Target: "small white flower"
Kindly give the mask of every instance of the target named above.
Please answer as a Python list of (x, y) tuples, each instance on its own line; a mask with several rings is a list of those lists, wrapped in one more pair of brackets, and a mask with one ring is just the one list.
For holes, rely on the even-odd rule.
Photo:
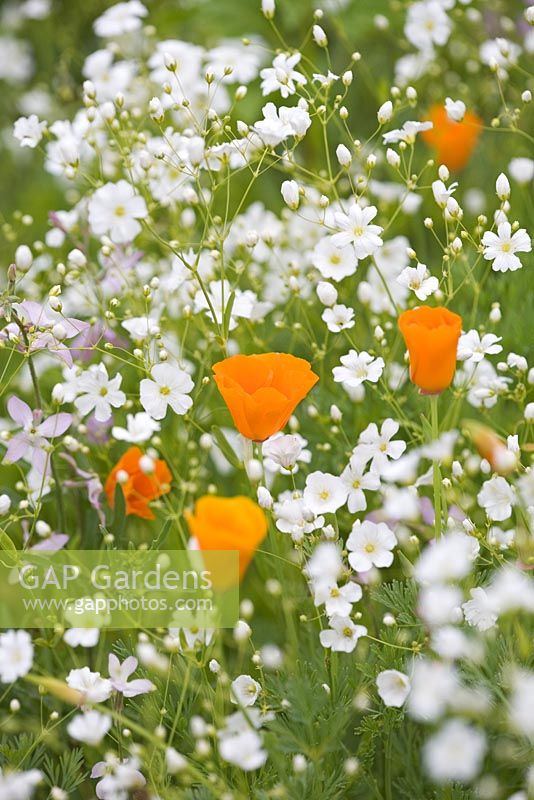
[(481, 631), (485, 631), (495, 626), (498, 618), (497, 612), (491, 598), (482, 587), (476, 587), (470, 591), (471, 600), (465, 602), (462, 606), (467, 624), (477, 627)]
[(355, 273), (358, 265), (358, 260), (355, 254), (354, 249), (350, 244), (343, 247), (339, 247), (334, 244), (332, 236), (328, 236), (321, 239), (314, 248), (312, 255), (312, 263), (319, 271), (324, 278), (331, 279), (337, 282)]
[(511, 159), (508, 169), (510, 175), (518, 184), (529, 185), (534, 179), (534, 159), (523, 157), (520, 157)]
[(397, 543), (396, 536), (386, 523), (376, 523), (366, 520), (362, 522), (358, 520), (353, 525), (351, 533), (347, 539), (346, 546), (349, 551), (349, 563), (356, 572), (366, 572), (374, 566), (381, 568), (389, 567), (393, 562), (394, 555), (392, 551)]
[(113, 5), (105, 10), (101, 16), (96, 19), (93, 26), (97, 36), (104, 37), (116, 37), (140, 29), (142, 22), (142, 18), (146, 16), (148, 12), (144, 5), (138, 0), (127, 0), (127, 2), (121, 2)]
[(354, 350), (350, 350), (348, 354), (340, 358), (342, 366), (333, 368), (334, 382), (340, 382), (350, 388), (354, 388), (360, 385), (365, 381), (369, 381), (373, 383), (377, 383), (383, 372), (385, 365), (384, 361), (381, 357), (375, 358), (365, 351), (359, 353)]
[(33, 662), (33, 655), (34, 651), (31, 637), (28, 632), (21, 630), (10, 630), (0, 634), (0, 681), (3, 683), (13, 683), (17, 678), (25, 676), (31, 669)]
[(403, 286), (413, 291), (419, 300), (424, 301), (438, 290), (439, 286), (439, 282), (437, 278), (430, 275), (429, 271), (426, 265), (419, 263), (416, 268), (406, 267), (397, 278), (397, 281)]
[(490, 333), (485, 335), (481, 338), (478, 332), (474, 329), (462, 334), (459, 341), (457, 356), (458, 360), (473, 364), (478, 363), (484, 359), (486, 355), (493, 355), (502, 351), (502, 347), (499, 343), (502, 338)]
[(108, 234), (113, 241), (120, 244), (131, 242), (142, 229), (138, 219), (147, 217), (148, 211), (144, 199), (136, 193), (131, 184), (122, 179), (118, 183), (108, 183), (95, 191), (88, 204), (88, 211), (89, 223), (94, 234), (98, 236)]
[(67, 727), (67, 731), (72, 738), (78, 741), (94, 746), (98, 745), (111, 728), (111, 718), (94, 710), (81, 714), (76, 715), (71, 721)]
[(505, 221), (498, 224), (497, 233), (486, 231), (481, 239), (484, 247), (483, 255), (486, 260), (492, 260), (492, 270), (502, 272), (519, 270), (522, 266), (522, 262), (514, 253), (521, 252), (531, 252), (532, 247), (530, 238), (525, 229), (518, 229), (513, 235), (510, 222)]
[(370, 423), (366, 429), (360, 434), (358, 447), (357, 450), (360, 455), (365, 456), (367, 460), (371, 460), (371, 470), (380, 473), (387, 467), (389, 459), (395, 460), (399, 459), (406, 449), (406, 443), (402, 440), (393, 440), (399, 429), (399, 423), (390, 418), (383, 421), (379, 432), (376, 423)]
[(329, 619), (330, 628), (320, 631), (320, 641), (322, 646), (336, 652), (342, 652), (351, 653), (355, 648), (359, 639), (367, 634), (367, 627), (360, 625), (355, 625), (349, 617), (345, 617), (334, 615)]
[(383, 140), (385, 144), (392, 144), (400, 142), (405, 142), (408, 144), (414, 144), (416, 137), (420, 132), (431, 129), (433, 127), (433, 123), (429, 121), (422, 122), (414, 121), (407, 121), (401, 129), (395, 129), (384, 134), (383, 135)]
[(336, 615), (343, 617), (348, 617), (352, 610), (352, 604), (361, 599), (362, 595), (362, 590), (359, 584), (351, 582), (339, 587), (337, 582), (330, 582), (320, 581), (314, 588), (314, 605), (319, 606), (324, 605), (326, 612), (329, 617)]
[(79, 395), (74, 402), (76, 407), (83, 417), (94, 411), (95, 419), (100, 422), (106, 422), (112, 415), (112, 408), (118, 408), (126, 402), (126, 396), (120, 387), (122, 380), (122, 374), (117, 374), (110, 380), (105, 365), (101, 363), (97, 365), (91, 365), (79, 378), (77, 382), (77, 388)]
[(336, 149), (336, 156), (339, 163), (342, 167), (349, 167), (352, 162), (352, 157), (351, 153), (347, 147), (343, 144), (339, 144)]
[(151, 371), (152, 379), (144, 378), (140, 384), (140, 402), (147, 413), (155, 420), (164, 419), (169, 406), (177, 415), (185, 415), (194, 403), (188, 394), (194, 389), (194, 384), (189, 374), (179, 367), (168, 364), (156, 364)]
[(423, 0), (412, 4), (409, 8), (404, 31), (408, 41), (421, 51), (428, 51), (434, 45), (442, 46), (448, 41), (452, 27), (451, 21), (447, 15), (440, 0)]
[(498, 198), (502, 201), (506, 200), (509, 198), (511, 190), (509, 181), (507, 177), (504, 173), (500, 173), (496, 181), (496, 193)]
[(298, 208), (300, 202), (299, 187), (297, 182), (293, 180), (285, 180), (281, 186), (281, 193), (285, 203), (290, 209), (295, 210)]
[(337, 476), (319, 471), (316, 471), (309, 474), (306, 479), (306, 483), (303, 495), (304, 504), (315, 514), (333, 513), (339, 509), (346, 501), (347, 497), (347, 490), (342, 480)]
[(335, 212), (335, 223), (340, 232), (332, 235), (332, 241), (335, 246), (342, 247), (352, 243), (357, 258), (362, 259), (375, 253), (384, 243), (380, 237), (383, 229), (379, 226), (371, 223), (377, 213), (377, 208), (373, 206), (362, 207), (357, 203), (353, 203), (346, 214), (342, 212)]
[(389, 121), (392, 117), (393, 113), (393, 106), (392, 101), (388, 100), (379, 107), (377, 114), (377, 118), (380, 125), (382, 125)]
[(40, 770), (34, 769), (23, 771), (8, 771), (5, 775), (0, 767), (0, 796), (5, 800), (30, 800), (34, 795), (35, 789), (41, 782), (43, 778), (43, 774)]
[(249, 771), (258, 769), (265, 764), (267, 757), (267, 752), (263, 749), (261, 737), (255, 730), (244, 730), (244, 731), (223, 736), (219, 743), (219, 752), (222, 759), (244, 771)]
[(445, 722), (438, 732), (433, 735), (425, 744), (423, 752), (424, 763), (432, 779), (439, 783), (454, 781), (469, 782), (478, 774), (487, 748), (486, 739), (481, 731), (458, 719), (453, 719)]
[(260, 76), (262, 79), (261, 88), (264, 96), (272, 93), (278, 91), (284, 99), (296, 92), (298, 87), (305, 85), (308, 82), (303, 74), (294, 69), (301, 60), (301, 53), (296, 53), (292, 55), (281, 53), (274, 58), (272, 67), (261, 69)]
[(68, 686), (79, 691), (83, 694), (84, 698), (83, 702), (92, 703), (100, 703), (108, 699), (112, 692), (111, 682), (107, 679), (102, 678), (99, 672), (93, 672), (87, 667), (76, 669), (72, 669), (69, 673), (66, 680)]
[(28, 147), (33, 149), (38, 145), (42, 138), (47, 125), (46, 121), (40, 122), (35, 113), (27, 117), (21, 117), (15, 122), (13, 132), (14, 137), (19, 140), (21, 147)]
[(491, 520), (500, 521), (507, 519), (512, 515), (512, 507), (516, 501), (515, 489), (501, 476), (495, 476), (483, 483), (482, 488), (478, 494), (477, 499), (480, 506), (485, 509), (487, 515)]
[(186, 768), (188, 763), (186, 758), (173, 747), (168, 747), (165, 752), (165, 760), (167, 772), (172, 775), (174, 775), (182, 771)]
[(231, 701), (234, 703), (244, 707), (253, 706), (261, 690), (261, 685), (248, 675), (241, 675), (233, 680), (231, 686)]
[(112, 427), (112, 436), (117, 440), (137, 444), (143, 443), (151, 439), (154, 433), (160, 430), (160, 423), (156, 421), (148, 414), (144, 412), (140, 412), (134, 415), (127, 413), (127, 428), (116, 426)]
[(292, 470), (296, 464), (303, 449), (303, 442), (306, 442), (300, 436), (296, 435), (278, 433), (273, 435), (262, 444), (262, 452), (264, 457), (271, 460), (277, 465), (282, 467), (287, 470)]
[(462, 121), (465, 115), (466, 111), (466, 107), (464, 102), (460, 100), (455, 101), (448, 97), (447, 96), (445, 103), (445, 107), (448, 118), (452, 121), (458, 122)]
[(366, 473), (366, 468), (369, 458), (364, 454), (357, 450), (352, 456), (347, 466), (341, 475), (341, 479), (346, 485), (348, 489), (348, 498), (347, 505), (350, 513), (355, 513), (367, 509), (367, 501), (363, 490), (376, 491), (380, 488), (380, 477), (376, 472), (370, 471)]
[(378, 674), (376, 681), (379, 696), (388, 707), (401, 707), (404, 703), (410, 691), (410, 681), (407, 675), (397, 670), (385, 670)]
[(324, 322), (326, 323), (328, 330), (334, 333), (338, 333), (345, 329), (349, 329), (353, 327), (355, 323), (354, 318), (354, 311), (353, 309), (341, 304), (337, 304), (330, 308), (325, 309), (321, 317)]
[(338, 295), (337, 289), (331, 284), (324, 281), (320, 281), (317, 286), (316, 291), (318, 298), (322, 304), (328, 307), (332, 306), (336, 303)]

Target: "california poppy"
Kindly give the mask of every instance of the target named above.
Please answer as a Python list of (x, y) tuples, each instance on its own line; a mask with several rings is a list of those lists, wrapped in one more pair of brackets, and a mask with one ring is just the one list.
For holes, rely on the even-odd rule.
[(436, 159), (441, 164), (445, 164), (450, 170), (457, 171), (462, 170), (468, 162), (479, 138), (483, 120), (475, 113), (467, 111), (461, 123), (449, 119), (444, 105), (434, 105), (430, 111), (428, 117), (433, 124), (432, 128), (421, 132), (422, 139), (436, 151)]
[(139, 447), (130, 447), (123, 455), (111, 471), (106, 481), (105, 489), (110, 507), (114, 506), (116, 485), (119, 481), (124, 494), (126, 506), (126, 513), (134, 515), (147, 519), (154, 519), (155, 516), (149, 507), (149, 502), (169, 492), (172, 476), (166, 462), (161, 459), (152, 459), (152, 463), (148, 462), (148, 468), (141, 469), (143, 454)]
[(501, 437), (490, 427), (475, 420), (464, 420), (462, 426), (470, 435), (473, 442), (480, 455), (488, 461), (493, 471), (505, 476), (516, 468), (518, 461), (518, 455), (509, 449)]
[[(239, 550), (239, 579), (242, 579), (257, 548), (267, 533), (267, 521), (264, 513), (260, 507), (248, 497), (238, 496), (229, 498), (210, 495), (206, 495), (197, 500), (194, 512), (186, 512), (186, 519), (191, 533), (202, 551), (219, 550)], [(215, 588), (221, 588), (217, 568), (216, 562), (212, 570)], [(222, 576), (223, 583), (226, 578)]]
[(406, 343), (409, 352), (411, 381), (426, 394), (438, 394), (448, 387), (452, 381), (455, 372), (457, 347), (462, 327), (462, 317), (442, 307), (434, 308), (425, 305), (415, 309), (406, 311), (399, 316), (398, 324)]
[(236, 355), (215, 364), (213, 370), (218, 388), (229, 409), (236, 427), (243, 436), (254, 441), (263, 441), (283, 428), (297, 405), (306, 395), (318, 380), (318, 376), (312, 372), (310, 362), (284, 353), (266, 353), (257, 355)]

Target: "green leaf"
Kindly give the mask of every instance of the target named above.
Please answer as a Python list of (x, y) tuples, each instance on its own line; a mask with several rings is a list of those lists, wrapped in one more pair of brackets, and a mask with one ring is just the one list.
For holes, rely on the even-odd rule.
[(211, 431), (215, 439), (217, 445), (225, 457), (232, 466), (237, 469), (241, 468), (241, 463), (236, 454), (224, 436), (221, 430), (218, 426), (212, 426)]
[(7, 567), (13, 567), (20, 562), (20, 558), (18, 552), (13, 542), (7, 533), (0, 527), (0, 551), (2, 551), (2, 555), (0, 555), (0, 562)]
[(232, 311), (235, 300), (235, 291), (232, 291), (228, 300), (228, 302), (225, 308), (223, 320), (223, 335), (225, 339), (227, 338), (230, 326), (231, 316)]
[(124, 493), (121, 485), (117, 482), (114, 497), (114, 513), (112, 525), (110, 526), (114, 536), (118, 539), (123, 534), (126, 522), (126, 505)]

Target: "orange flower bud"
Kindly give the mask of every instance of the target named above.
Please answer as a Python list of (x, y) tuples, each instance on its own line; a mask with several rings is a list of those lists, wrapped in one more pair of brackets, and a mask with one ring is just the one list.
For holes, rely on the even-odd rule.
[(213, 366), (216, 384), (228, 407), (236, 427), (243, 436), (254, 441), (263, 441), (281, 430), (286, 424), (298, 403), (302, 400), (319, 379), (311, 370), (309, 361), (283, 353), (267, 353), (256, 355), (237, 355), (219, 362)]
[(399, 317), (398, 324), (409, 352), (410, 364), (410, 379), (424, 394), (439, 394), (451, 384), (455, 373), (457, 346), (462, 327), (462, 317), (442, 307), (434, 308), (427, 306), (421, 306), (415, 309), (403, 312)]
[(139, 447), (130, 447), (113, 468), (106, 481), (105, 490), (110, 506), (114, 507), (116, 484), (120, 483), (124, 494), (126, 506), (126, 514), (132, 514), (147, 519), (154, 519), (155, 517), (148, 504), (152, 501), (169, 492), (172, 476), (166, 462), (161, 459), (155, 459), (146, 466), (141, 460), (145, 456)]
[[(257, 548), (267, 533), (267, 521), (264, 513), (260, 507), (248, 497), (238, 496), (230, 498), (206, 495), (196, 501), (194, 513), (186, 512), (186, 519), (191, 533), (202, 551), (219, 550), (239, 550), (239, 578), (241, 581)], [(215, 563), (213, 571), (217, 577), (217, 567)]]
[(426, 118), (433, 122), (433, 128), (423, 131), (421, 135), (426, 144), (436, 151), (436, 159), (440, 164), (444, 164), (452, 171), (462, 170), (467, 164), (476, 145), (481, 131), (483, 121), (479, 116), (472, 112), (467, 111), (461, 123), (449, 119), (444, 105), (434, 105)]
[(498, 436), (494, 430), (487, 426), (474, 420), (464, 420), (463, 426), (470, 436), (474, 444), (480, 455), (488, 461), (491, 466), (493, 471), (502, 475), (507, 475), (516, 468), (518, 460), (516, 454), (509, 450), (503, 440)]

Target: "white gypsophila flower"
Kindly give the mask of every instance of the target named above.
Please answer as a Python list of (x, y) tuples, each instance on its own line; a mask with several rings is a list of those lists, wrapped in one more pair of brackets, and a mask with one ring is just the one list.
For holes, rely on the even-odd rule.
[(330, 628), (320, 631), (320, 641), (322, 646), (335, 652), (340, 652), (351, 653), (355, 648), (359, 639), (363, 636), (367, 635), (367, 627), (354, 624), (350, 617), (345, 617), (334, 615), (329, 620)]
[(502, 201), (506, 200), (509, 198), (511, 191), (510, 183), (506, 175), (502, 171), (496, 179), (495, 190), (498, 198)]
[(451, 22), (443, 7), (442, 3), (437, 0), (420, 0), (409, 7), (404, 31), (408, 41), (420, 50), (427, 51), (434, 45), (442, 46), (448, 41), (452, 27)]
[(399, 459), (406, 449), (406, 443), (402, 440), (391, 440), (399, 430), (399, 423), (389, 417), (382, 422), (380, 431), (375, 423), (370, 423), (364, 431), (360, 434), (357, 448), (357, 452), (371, 462), (370, 469), (380, 474), (387, 466), (389, 459), (394, 460)]
[(339, 587), (337, 582), (327, 582), (320, 580), (314, 587), (314, 605), (319, 606), (324, 605), (326, 612), (329, 617), (335, 615), (343, 617), (348, 617), (351, 613), (353, 604), (361, 599), (362, 595), (362, 590), (359, 584), (351, 582)]
[(389, 567), (393, 562), (394, 555), (392, 551), (397, 543), (396, 536), (386, 523), (375, 523), (369, 520), (357, 520), (354, 524), (345, 546), (349, 551), (348, 562), (356, 572), (366, 572), (374, 566), (378, 568)]
[(318, 298), (322, 304), (328, 307), (333, 306), (337, 302), (338, 294), (338, 290), (330, 283), (323, 281), (319, 281), (316, 288), (316, 293)]
[(291, 471), (296, 464), (302, 452), (305, 442), (300, 436), (292, 434), (284, 434), (280, 432), (272, 436), (263, 442), (262, 447), (262, 453), (265, 458), (271, 460), (277, 465)]
[(458, 343), (457, 360), (474, 363), (478, 363), (484, 359), (486, 355), (492, 355), (497, 354), (502, 351), (502, 347), (499, 343), (503, 338), (490, 333), (484, 334), (481, 339), (479, 332), (473, 329), (461, 335)]
[(334, 244), (332, 236), (327, 236), (320, 239), (320, 241), (316, 244), (312, 254), (312, 261), (313, 265), (321, 274), (323, 278), (331, 279), (337, 282), (355, 273), (358, 266), (358, 259), (355, 254), (354, 248), (350, 244), (343, 247), (339, 247)]
[(130, 183), (122, 179), (116, 183), (108, 183), (96, 190), (89, 200), (88, 209), (89, 223), (94, 234), (98, 236), (108, 234), (115, 243), (125, 243), (133, 241), (142, 228), (138, 220), (147, 217), (148, 211), (144, 199), (137, 193)]
[(482, 43), (479, 50), (481, 62), (489, 66), (496, 65), (498, 77), (502, 80), (507, 78), (508, 73), (506, 68), (516, 63), (521, 51), (521, 46), (502, 37), (497, 37), (496, 39), (488, 40)]
[(383, 134), (383, 142), (386, 144), (392, 144), (400, 142), (404, 142), (408, 144), (413, 144), (418, 134), (433, 127), (433, 123), (429, 121), (425, 121), (421, 122), (417, 121), (406, 121), (401, 129), (394, 129)]
[(471, 781), (479, 772), (487, 747), (486, 738), (480, 730), (458, 719), (453, 719), (446, 722), (424, 745), (423, 756), (425, 766), (432, 779), (440, 784), (455, 780), (465, 782)]
[(0, 767), (0, 796), (5, 800), (31, 800), (36, 789), (43, 780), (43, 773), (37, 769), (32, 769), (25, 771), (10, 771), (5, 774)]
[(120, 373), (109, 379), (105, 364), (101, 363), (97, 365), (92, 365), (79, 376), (77, 383), (77, 390), (79, 395), (74, 402), (76, 407), (83, 417), (94, 411), (95, 419), (100, 422), (106, 422), (112, 415), (112, 408), (121, 407), (126, 401), (126, 396), (120, 388), (122, 377)]
[(520, 184), (527, 185), (531, 183), (534, 178), (534, 159), (524, 157), (512, 158), (508, 167), (508, 171), (514, 181)]
[(256, 731), (250, 730), (246, 730), (238, 733), (222, 736), (219, 743), (219, 752), (222, 759), (244, 771), (249, 771), (258, 769), (265, 764), (267, 757), (267, 753), (263, 748), (261, 736)]
[(298, 208), (300, 201), (299, 186), (297, 182), (293, 180), (285, 180), (281, 186), (281, 193), (285, 203), (290, 209), (295, 210)]
[(76, 714), (67, 726), (67, 731), (72, 738), (76, 740), (93, 746), (97, 746), (107, 734), (111, 727), (111, 718), (94, 710), (90, 710), (82, 714)]
[(393, 707), (401, 707), (405, 702), (410, 691), (410, 681), (407, 675), (397, 670), (387, 670), (380, 672), (376, 679), (377, 690), (380, 697), (386, 706)]
[(497, 226), (497, 234), (491, 231), (486, 231), (482, 237), (483, 253), (485, 259), (492, 261), (492, 270), (501, 272), (514, 271), (522, 268), (522, 263), (515, 253), (520, 252), (530, 253), (532, 248), (531, 240), (525, 229), (518, 229), (512, 235), (512, 228), (509, 222), (503, 221)]
[(474, 561), (478, 554), (480, 547), (478, 541), (474, 537), (462, 532), (454, 531), (443, 534), (439, 540), (434, 540), (427, 545), (414, 566), (414, 576), (419, 583), (424, 584), (444, 583), (461, 579), (470, 573)]
[(165, 752), (165, 763), (167, 772), (171, 775), (174, 775), (186, 769), (188, 763), (186, 758), (173, 747), (168, 747)]
[(319, 528), (324, 524), (324, 517), (315, 515), (311, 509), (306, 505), (302, 497), (290, 495), (279, 499), (273, 506), (273, 511), (276, 521), (276, 526), (279, 531), (290, 534), (294, 539), (299, 540), (305, 535), (310, 533)]
[(437, 278), (431, 275), (426, 265), (419, 263), (416, 268), (406, 267), (396, 279), (400, 284), (413, 291), (416, 296), (419, 300), (424, 301), (438, 290), (439, 286), (439, 282)]
[(393, 105), (391, 100), (388, 100), (381, 105), (377, 112), (377, 119), (380, 125), (382, 125), (389, 121), (392, 117), (393, 113)]
[(457, 670), (452, 664), (418, 657), (414, 662), (411, 674), (411, 688), (407, 703), (408, 711), (413, 718), (422, 721), (435, 721), (443, 715), (457, 693), (460, 685)]
[(30, 670), (32, 666), (34, 650), (31, 637), (27, 631), (19, 630), (18, 631), (10, 630), (0, 634), (0, 681), (3, 683), (11, 683), (20, 677), (24, 677)]
[(296, 53), (292, 55), (281, 53), (274, 57), (272, 67), (262, 69), (259, 76), (262, 78), (261, 89), (264, 96), (279, 91), (282, 97), (285, 99), (296, 92), (298, 87), (305, 85), (308, 82), (303, 74), (294, 69), (299, 63), (301, 59), (301, 53)]
[(534, 613), (534, 584), (531, 579), (525, 572), (510, 565), (506, 565), (499, 570), (494, 576), (489, 586), (486, 587), (486, 591), (494, 608), (499, 616), (515, 610), (523, 610), (530, 614)]
[(460, 100), (453, 101), (450, 97), (447, 97), (445, 103), (445, 107), (448, 118), (452, 121), (458, 122), (462, 121), (465, 115), (466, 111), (466, 106), (464, 102)]
[(491, 596), (481, 587), (476, 587), (470, 590), (470, 595), (471, 599), (462, 604), (465, 618), (469, 625), (476, 627), (481, 631), (485, 631), (494, 627), (498, 619), (498, 615)]
[(445, 584), (431, 584), (422, 588), (419, 594), (417, 609), (418, 614), (429, 627), (435, 627), (460, 622), (462, 618), (461, 606), (463, 598), (463, 594), (457, 586)]
[(355, 324), (353, 309), (341, 304), (337, 304), (330, 308), (326, 308), (320, 318), (325, 322), (329, 331), (333, 333), (339, 333), (343, 330), (352, 328)]
[(365, 351), (358, 352), (351, 349), (348, 354), (340, 358), (342, 366), (333, 368), (334, 382), (340, 382), (350, 388), (354, 388), (360, 385), (365, 381), (369, 381), (373, 383), (377, 383), (383, 372), (385, 365), (384, 360), (380, 357), (375, 358)]
[(141, 342), (151, 338), (160, 333), (160, 326), (157, 318), (144, 315), (146, 316), (132, 317), (122, 322), (121, 325), (130, 335), (136, 342)]
[(367, 509), (367, 503), (364, 491), (377, 491), (380, 487), (380, 477), (378, 473), (371, 471), (366, 471), (367, 465), (369, 460), (366, 454), (356, 448), (347, 466), (342, 473), (340, 477), (347, 487), (348, 491), (347, 507), (350, 513), (355, 513)]
[(313, 583), (315, 590), (321, 583), (330, 584), (337, 583), (344, 569), (343, 560), (341, 554), (340, 548), (335, 542), (321, 542), (316, 547), (306, 565), (305, 572), (307, 576)]
[(36, 114), (32, 114), (28, 117), (21, 117), (14, 122), (13, 135), (19, 141), (21, 147), (35, 148), (41, 140), (48, 124), (44, 121), (40, 122)]
[(95, 647), (99, 640), (100, 632), (99, 628), (68, 628), (65, 632), (63, 636), (64, 641), (71, 647), (75, 648), (78, 647)]
[(133, 444), (139, 444), (148, 441), (152, 438), (153, 434), (159, 431), (161, 427), (160, 423), (154, 420), (150, 415), (145, 412), (139, 412), (134, 415), (127, 413), (127, 424), (126, 428), (118, 426), (112, 427), (112, 436), (117, 440), (122, 441), (126, 441)]
[(512, 507), (516, 501), (515, 489), (501, 476), (494, 476), (489, 480), (484, 482), (480, 491), (476, 497), (480, 506), (485, 509), (487, 515), (491, 520), (498, 521), (502, 521), (508, 519), (512, 513)]
[(193, 402), (189, 394), (194, 389), (194, 384), (189, 374), (179, 367), (168, 364), (156, 364), (151, 371), (151, 379), (147, 378), (140, 380), (140, 401), (146, 413), (156, 420), (160, 420), (165, 417), (169, 406), (177, 415), (184, 415), (192, 406)]
[(261, 690), (261, 685), (248, 675), (241, 675), (231, 682), (231, 693), (230, 698), (233, 703), (246, 707), (253, 706)]
[(434, 199), (438, 205), (442, 208), (446, 207), (450, 199), (458, 187), (458, 182), (453, 182), (447, 187), (445, 183), (441, 180), (432, 181), (432, 190)]
[(311, 472), (307, 477), (303, 497), (305, 505), (315, 514), (334, 513), (346, 502), (347, 496), (347, 490), (341, 478), (337, 476), (319, 471)]
[(138, 0), (129, 0), (126, 2), (120, 2), (106, 9), (101, 16), (96, 19), (93, 26), (95, 34), (101, 37), (110, 38), (133, 32), (141, 27), (142, 23), (142, 18), (146, 16), (148, 12), (144, 5)]
[(336, 211), (334, 215), (336, 228), (341, 232), (332, 235), (332, 242), (335, 246), (342, 247), (352, 244), (357, 259), (362, 259), (375, 253), (383, 244), (380, 234), (384, 231), (382, 227), (371, 223), (377, 213), (377, 208), (373, 206), (362, 207), (354, 201), (346, 213)]
[(68, 686), (81, 692), (83, 696), (83, 702), (92, 703), (100, 703), (108, 699), (112, 692), (112, 687), (111, 682), (107, 679), (102, 678), (99, 672), (93, 672), (87, 667), (76, 669), (72, 669), (69, 673), (66, 680)]

